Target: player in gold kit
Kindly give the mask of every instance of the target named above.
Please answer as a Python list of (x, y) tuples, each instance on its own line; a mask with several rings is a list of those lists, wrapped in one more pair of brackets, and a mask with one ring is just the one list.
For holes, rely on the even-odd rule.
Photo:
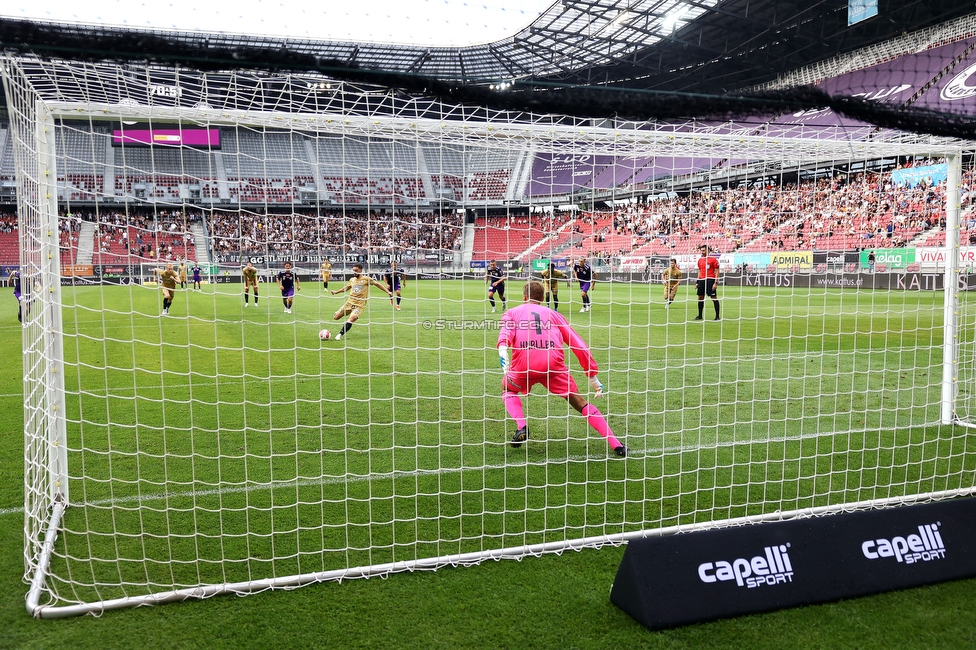
[(666, 308), (674, 301), (682, 276), (682, 272), (678, 266), (676, 259), (672, 258), (668, 267), (662, 273), (662, 277), (664, 285), (664, 297), (666, 301)]
[(363, 274), (363, 266), (356, 263), (353, 267), (353, 276), (342, 289), (331, 291), (332, 296), (341, 293), (350, 292), (350, 296), (341, 308), (335, 312), (333, 319), (338, 320), (345, 316), (349, 317), (335, 337), (338, 342), (344, 334), (350, 330), (353, 325), (359, 318), (366, 306), (370, 285), (376, 286), (384, 291), (391, 299), (394, 295), (387, 289), (385, 285)]
[(332, 266), (330, 262), (326, 259), (322, 262), (320, 271), (324, 289), (328, 289), (328, 284), (331, 277), (332, 271)]
[(244, 286), (243, 290), (245, 301), (245, 308), (249, 307), (249, 292), (253, 286), (254, 295), (254, 303), (257, 307), (259, 297), (258, 292), (258, 275), (257, 270), (253, 265), (251, 261), (248, 261), (245, 267), (242, 271)]
[(547, 308), (550, 304), (550, 293), (551, 295), (554, 309), (558, 311), (559, 304), (558, 297), (558, 287), (560, 279), (567, 279), (567, 286), (570, 286), (567, 275), (563, 272), (555, 268), (554, 264), (550, 262), (548, 268), (541, 273), (545, 290), (545, 297)]
[(187, 275), (187, 264), (185, 260), (180, 262), (178, 269), (179, 277), (179, 281), (182, 289), (186, 289)]
[(162, 315), (169, 315), (169, 309), (175, 296), (176, 285), (179, 280), (179, 274), (174, 268), (172, 263), (167, 263), (165, 269), (158, 268), (154, 269), (154, 274), (158, 275), (163, 295), (163, 306)]

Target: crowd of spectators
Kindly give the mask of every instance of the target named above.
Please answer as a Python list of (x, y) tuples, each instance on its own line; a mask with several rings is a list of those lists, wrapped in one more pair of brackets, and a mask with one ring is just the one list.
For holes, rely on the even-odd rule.
[(144, 213), (101, 212), (97, 216), (92, 214), (82, 215), (81, 219), (94, 221), (96, 227), (93, 252), (114, 255), (124, 254), (149, 260), (158, 259), (184, 259), (188, 256), (186, 252), (193, 244), (193, 235), (190, 230), (190, 223), (203, 219), (201, 213), (186, 213), (175, 210)]
[(430, 212), (385, 214), (377, 213), (345, 214), (258, 214), (242, 212), (238, 213), (221, 213), (208, 216), (207, 222), (214, 252), (218, 254), (235, 253), (313, 252), (317, 251), (342, 252), (365, 252), (385, 250), (453, 250), (460, 246), (463, 224), (461, 216), (453, 212), (439, 214)]
[[(848, 177), (841, 175), (779, 186), (746, 186), (716, 191), (698, 191), (683, 195), (632, 204), (621, 209), (585, 213), (574, 222), (572, 244), (598, 255), (606, 252), (609, 241), (612, 254), (688, 252), (688, 248), (706, 243), (715, 251), (826, 250), (902, 247), (919, 233), (944, 224), (944, 183), (934, 184), (923, 182), (913, 187), (894, 185), (889, 173), (862, 173)], [(963, 174), (963, 206), (966, 211), (976, 200), (973, 184), (974, 171)]]
[[(840, 174), (788, 184), (751, 185), (719, 190), (712, 189), (640, 201), (612, 210), (575, 213), (561, 212), (510, 216), (502, 221), (490, 217), (483, 225), (498, 231), (535, 231), (547, 234), (561, 245), (594, 257), (687, 253), (705, 242), (718, 252), (742, 251), (837, 250), (895, 248), (919, 242), (915, 237), (924, 232), (938, 232), (944, 225), (945, 184), (924, 180), (914, 186), (896, 185), (888, 171)], [(193, 245), (190, 223), (204, 222), (215, 254), (237, 253), (254, 254), (307, 252), (362, 253), (394, 250), (445, 251), (461, 247), (464, 217), (456, 212), (375, 212), (262, 214), (250, 212), (131, 211), (67, 212), (61, 219), (61, 245), (77, 249), (80, 226), (85, 220), (95, 224), (94, 253), (124, 254), (151, 260), (182, 258)], [(976, 170), (970, 169), (962, 175), (963, 242), (976, 243), (976, 218), (971, 211), (976, 203)], [(17, 215), (0, 213), (0, 234), (17, 231)], [(917, 160), (901, 166), (934, 164), (941, 161)]]

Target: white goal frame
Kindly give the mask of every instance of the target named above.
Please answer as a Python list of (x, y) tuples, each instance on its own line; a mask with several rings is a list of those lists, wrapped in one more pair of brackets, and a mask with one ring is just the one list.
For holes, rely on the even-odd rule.
[[(187, 118), (187, 109), (48, 99), (37, 93), (16, 58), (2, 61), (6, 94), (21, 111), (11, 126), (16, 141), (19, 223), (22, 236), (21, 263), (29, 315), (23, 328), (25, 416), (25, 563), (30, 585), (26, 608), (34, 617), (53, 618), (230, 593), (236, 594), (356, 577), (384, 575), (394, 572), (473, 564), (489, 559), (512, 558), (621, 543), (634, 538), (872, 508), (973, 494), (973, 488), (916, 494), (612, 534), (367, 566), (352, 566), (339, 570), (207, 585), (138, 596), (64, 606), (44, 603), (47, 573), (64, 511), (72, 506), (67, 470), (61, 310), (56, 158), (53, 137), (56, 119), (174, 121)], [(212, 125), (239, 125), (382, 138), (406, 136), (417, 141), (449, 142), (474, 146), (530, 143), (533, 152), (558, 152), (568, 149), (594, 155), (634, 155), (685, 156), (827, 162), (835, 160), (886, 158), (910, 152), (948, 159), (949, 173), (946, 217), (948, 250), (959, 249), (960, 197), (960, 162), (964, 146), (957, 141), (889, 134), (864, 141), (852, 141), (843, 130), (819, 138), (754, 136), (754, 127), (637, 125), (615, 128), (591, 126), (579, 121), (549, 116), (524, 116), (521, 121), (428, 119), (383, 115), (234, 111), (198, 107), (191, 110), (194, 120)], [(976, 426), (957, 417), (958, 375), (958, 264), (955, 255), (949, 255), (944, 271), (944, 357), (942, 373), (941, 424)]]

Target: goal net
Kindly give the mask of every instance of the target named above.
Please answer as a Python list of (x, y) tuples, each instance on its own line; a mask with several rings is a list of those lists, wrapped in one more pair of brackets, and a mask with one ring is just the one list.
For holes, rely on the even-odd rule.
[[(958, 142), (867, 128), (767, 123), (682, 124), (610, 123), (459, 107), (311, 76), (214, 73), (7, 58), (2, 67), (12, 124), (5, 143), (15, 159), (24, 301), (25, 489), (25, 574), (30, 612), (45, 617), (437, 567), (621, 543), (630, 538), (947, 497), (973, 490), (973, 454), (967, 431), (974, 406), (973, 310), (967, 298), (971, 198), (959, 194), (971, 177)], [(592, 350), (606, 394), (597, 398), (571, 354), (566, 359), (584, 398), (596, 406), (628, 453), (620, 458), (598, 431), (600, 418), (581, 416), (562, 399), (537, 388), (521, 400), (530, 437), (517, 449), (511, 443), (518, 427), (503, 404), (497, 346), (501, 311), (521, 304), (524, 282), (545, 277), (548, 296)], [(358, 265), (377, 282), (358, 321), (348, 328), (342, 290)], [(697, 300), (696, 280), (702, 245), (719, 266), (716, 300)], [(507, 302), (485, 282), (492, 261), (507, 280)], [(682, 272), (671, 295), (663, 274), (673, 259)], [(585, 298), (579, 280), (582, 259), (596, 275)], [(401, 277), (399, 296), (386, 297), (386, 275)], [(256, 287), (243, 284), (246, 267), (255, 268)]]

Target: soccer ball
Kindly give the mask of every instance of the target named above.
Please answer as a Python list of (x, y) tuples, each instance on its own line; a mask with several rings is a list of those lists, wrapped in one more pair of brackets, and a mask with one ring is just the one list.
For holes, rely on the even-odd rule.
[(319, 332), (319, 336), (320, 340), (324, 340), (322, 341), (329, 340), (331, 337), (331, 333), (328, 329), (324, 329)]

